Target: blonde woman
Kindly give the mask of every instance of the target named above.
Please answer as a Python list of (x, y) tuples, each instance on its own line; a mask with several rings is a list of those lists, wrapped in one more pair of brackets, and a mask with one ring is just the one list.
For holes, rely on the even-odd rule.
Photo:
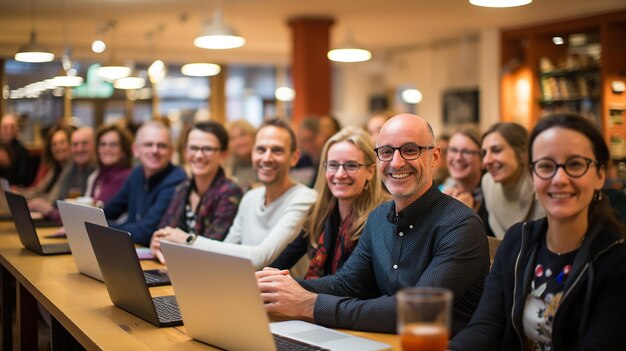
[(310, 279), (335, 273), (345, 262), (354, 249), (363, 230), (368, 214), (384, 200), (380, 177), (376, 168), (376, 159), (371, 138), (363, 131), (351, 127), (343, 129), (328, 140), (323, 149), (315, 189), (319, 195), (318, 201), (313, 205), (303, 221), (301, 233), (270, 266), (281, 269), (289, 269), (306, 253), (311, 260), (305, 278)]

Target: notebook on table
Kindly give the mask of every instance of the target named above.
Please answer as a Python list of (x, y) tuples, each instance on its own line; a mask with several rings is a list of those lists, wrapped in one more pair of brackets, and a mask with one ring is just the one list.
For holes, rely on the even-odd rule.
[(41, 244), (38, 236), (25, 198), (21, 195), (8, 191), (4, 191), (8, 205), (9, 206), (16, 229), (21, 242), (24, 247), (32, 251), (41, 255), (46, 255), (67, 254), (71, 253), (70, 248), (67, 242), (50, 244)]
[(175, 297), (171, 296), (156, 297), (152, 298), (137, 256), (130, 233), (85, 221), (86, 230), (103, 277), (109, 295), (114, 305), (147, 321), (159, 327), (182, 325), (182, 321)]
[[(228, 350), (291, 350), (295, 349), (314, 350), (390, 350), (390, 345), (340, 332), (302, 321), (292, 321), (269, 323), (255, 278), (253, 265), (248, 259), (200, 250), (186, 245), (161, 242), (161, 248), (164, 254), (188, 335), (197, 340)], [(190, 269), (190, 267), (214, 267), (205, 269)]]
[[(85, 227), (85, 222), (90, 222), (103, 226), (107, 226), (107, 221), (104, 212), (101, 208), (92, 207), (66, 201), (58, 200), (56, 205), (58, 206), (75, 263), (79, 272), (100, 281), (104, 280)], [(167, 285), (171, 284), (167, 271), (163, 269), (143, 270), (145, 280), (149, 287)]]

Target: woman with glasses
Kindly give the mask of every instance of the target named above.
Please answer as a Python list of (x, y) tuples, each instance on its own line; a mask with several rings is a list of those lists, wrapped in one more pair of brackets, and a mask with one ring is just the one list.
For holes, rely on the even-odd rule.
[(96, 136), (96, 154), (99, 167), (88, 177), (86, 190), (84, 195), (92, 197), (93, 203), (102, 207), (111, 199), (116, 195), (131, 172), (132, 160), (132, 137), (128, 132), (117, 125), (105, 125), (98, 129)]
[[(220, 123), (213, 121), (206, 121), (195, 124), (186, 134), (184, 152), (186, 161), (191, 171), (191, 178), (183, 182), (177, 187), (166, 212), (159, 225), (160, 229), (156, 231), (164, 240), (183, 243), (193, 234), (202, 236), (216, 240), (223, 240), (229, 229), (237, 212), (242, 193), (238, 185), (226, 177), (222, 165), (227, 155), (229, 137), (225, 129)], [(158, 242), (153, 241), (151, 247), (159, 247)]]
[(448, 347), (453, 350), (626, 350), (626, 339), (614, 328), (626, 324), (626, 248), (624, 241), (626, 230), (618, 221), (601, 191), (606, 178), (609, 152), (602, 135), (592, 123), (580, 116), (568, 114), (557, 114), (540, 120), (530, 136), (529, 158), (534, 189), (547, 214), (546, 218), (517, 224), (510, 228), (498, 250), (478, 308), (467, 328), (455, 337)]
[(476, 211), (486, 224), (488, 219), (488, 215), (484, 205), (481, 187), (481, 180), (483, 173), (480, 145), (480, 132), (474, 127), (463, 127), (455, 132), (451, 137), (446, 152), (446, 163), (450, 175), (440, 187), (442, 192), (455, 198)]
[(303, 221), (301, 233), (281, 254), (270, 266), (279, 269), (291, 269), (306, 253), (311, 260), (305, 275), (306, 279), (316, 278), (335, 273), (345, 262), (354, 249), (362, 232), (369, 213), (384, 200), (380, 179), (376, 167), (376, 158), (371, 139), (365, 132), (355, 128), (349, 127), (343, 129), (328, 140), (322, 150), (320, 167), (314, 188), (319, 195), (318, 201), (313, 205)]
[(533, 194), (531, 178), (527, 170), (528, 165), (527, 160), (528, 134), (525, 128), (518, 124), (501, 122), (495, 124), (484, 133), (482, 139), (482, 145), (483, 165), (487, 171), (482, 179), (481, 185), (483, 193), (483, 197), (488, 215), (488, 225), (491, 231), (497, 238), (502, 239), (509, 227), (518, 222), (531, 219), (537, 219), (544, 216), (543, 209)]

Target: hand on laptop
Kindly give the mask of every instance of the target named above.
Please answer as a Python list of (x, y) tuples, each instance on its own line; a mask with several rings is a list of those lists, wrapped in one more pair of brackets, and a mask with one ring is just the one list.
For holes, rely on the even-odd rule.
[(168, 226), (155, 231), (153, 234), (150, 245), (150, 248), (155, 257), (163, 264), (165, 264), (165, 260), (161, 251), (160, 246), (160, 242), (163, 240), (176, 243), (185, 243), (189, 235), (189, 234), (178, 228), (173, 228)]
[(29, 201), (28, 202), (28, 206), (30, 211), (33, 211), (38, 212), (45, 216), (49, 214), (53, 209), (53, 206), (47, 201), (41, 198), (35, 198)]
[(291, 276), (288, 270), (280, 270), (273, 268), (266, 267), (261, 271), (256, 272), (257, 283), (261, 292), (261, 296), (265, 304), (265, 308), (267, 312), (281, 314), (287, 316), (313, 321), (313, 314), (315, 302), (317, 298), (317, 294), (308, 291), (300, 286)]

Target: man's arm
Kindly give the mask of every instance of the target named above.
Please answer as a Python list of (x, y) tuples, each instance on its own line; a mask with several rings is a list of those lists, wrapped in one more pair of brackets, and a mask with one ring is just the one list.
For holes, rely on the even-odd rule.
[[(154, 190), (157, 195), (149, 208), (145, 210), (144, 214), (139, 221), (131, 221), (115, 226), (116, 228), (130, 232), (134, 242), (141, 245), (149, 246), (151, 238), (168, 206), (174, 192), (176, 184), (184, 180), (184, 174), (181, 170), (179, 174), (173, 175), (162, 181), (166, 183)], [(177, 172), (176, 170), (171, 172)]]
[[(437, 241), (432, 261), (416, 283), (415, 287), (443, 287), (452, 290), (457, 298), (462, 297), (469, 288), (478, 280), (484, 278), (488, 268), (488, 250), (484, 228), (478, 219), (470, 216), (468, 219), (451, 228), (441, 235)], [(327, 291), (331, 294), (319, 293), (315, 305), (314, 317), (317, 323), (331, 327), (355, 329), (367, 331), (384, 332), (396, 332), (396, 303), (395, 296), (383, 296), (368, 299), (341, 296), (356, 296), (348, 293), (336, 294), (342, 291), (349, 292), (349, 288), (345, 283), (329, 277), (331, 286), (320, 287), (318, 281), (300, 282), (308, 290), (319, 292)], [(344, 267), (348, 266), (361, 245), (361, 241)], [(343, 269), (338, 274), (343, 274), (347, 272)], [(357, 291), (368, 291), (360, 287)]]
[(306, 212), (315, 200), (315, 196), (307, 196), (298, 199), (296, 203), (290, 205), (264, 239), (258, 245), (241, 245), (232, 243), (232, 237), (235, 236), (241, 237), (242, 233), (238, 232), (239, 228), (237, 221), (242, 221), (246, 219), (238, 217), (226, 238), (221, 242), (202, 237), (198, 237), (194, 243), (194, 247), (215, 252), (243, 257), (250, 259), (255, 267), (259, 269), (264, 267), (275, 259), (286, 246), (290, 242), (296, 237), (298, 233), (297, 228)]

